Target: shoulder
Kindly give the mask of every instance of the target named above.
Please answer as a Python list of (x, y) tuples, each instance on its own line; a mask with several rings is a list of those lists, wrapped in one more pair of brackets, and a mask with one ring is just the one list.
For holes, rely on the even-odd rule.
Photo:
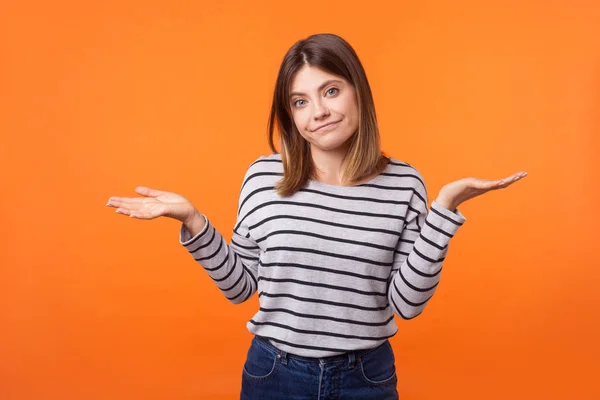
[(242, 183), (242, 192), (253, 191), (255, 188), (272, 185), (283, 176), (283, 167), (280, 154), (274, 153), (269, 155), (262, 155), (252, 161), (247, 168)]
[(401, 160), (397, 158), (389, 157), (388, 171), (392, 174), (399, 175), (397, 176), (412, 179), (414, 181), (421, 183), (421, 185), (425, 186), (425, 182), (423, 177), (419, 170), (413, 165)]
[(422, 174), (415, 166), (404, 161), (393, 157), (389, 157), (389, 163), (386, 170), (387, 174), (402, 181), (402, 185), (407, 186), (407, 185), (413, 188), (418, 192), (426, 197), (427, 195), (427, 190), (425, 180)]
[(247, 169), (245, 174), (244, 181), (253, 175), (258, 174), (271, 174), (283, 172), (283, 167), (281, 157), (281, 155), (277, 153), (274, 153), (269, 155), (262, 155), (257, 158), (250, 163)]
[(282, 164), (281, 154), (277, 153), (273, 153), (268, 155), (261, 155), (250, 164), (248, 168), (249, 170), (252, 169), (259, 170), (263, 168), (267, 168), (270, 166), (277, 166)]

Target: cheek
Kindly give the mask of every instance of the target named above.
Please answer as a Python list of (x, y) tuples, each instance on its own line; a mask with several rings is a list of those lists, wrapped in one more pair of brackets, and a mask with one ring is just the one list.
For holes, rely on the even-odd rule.
[(351, 104), (348, 109), (348, 120), (350, 125), (353, 129), (357, 129), (359, 124), (359, 113), (357, 105)]
[(307, 118), (306, 113), (303, 113), (298, 111), (294, 113), (293, 118), (294, 123), (297, 129), (303, 134), (304, 134), (304, 132), (307, 128), (307, 123), (308, 125), (309, 118)]
[(358, 115), (358, 105), (356, 101), (356, 99), (349, 99), (348, 104), (347, 102), (346, 107), (348, 114), (352, 115), (353, 119), (357, 119)]

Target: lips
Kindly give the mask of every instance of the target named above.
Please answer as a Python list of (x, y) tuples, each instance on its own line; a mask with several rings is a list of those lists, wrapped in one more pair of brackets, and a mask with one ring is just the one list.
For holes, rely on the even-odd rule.
[(314, 130), (313, 132), (316, 132), (320, 130), (328, 127), (332, 125), (336, 124), (341, 121), (333, 121), (335, 122), (331, 122), (327, 124), (321, 126)]

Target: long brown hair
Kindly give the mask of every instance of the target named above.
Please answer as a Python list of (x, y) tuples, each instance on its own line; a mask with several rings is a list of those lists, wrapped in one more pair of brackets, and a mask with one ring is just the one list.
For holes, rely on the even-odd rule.
[(309, 144), (298, 131), (294, 123), (289, 102), (290, 84), (295, 74), (305, 65), (317, 67), (329, 73), (343, 78), (354, 86), (357, 98), (359, 115), (359, 125), (357, 130), (349, 139), (349, 147), (346, 157), (348, 161), (342, 178), (344, 182), (356, 182), (365, 177), (383, 170), (389, 161), (380, 149), (380, 139), (372, 93), (363, 67), (353, 48), (342, 38), (334, 34), (315, 34), (297, 42), (286, 53), (281, 64), (276, 81), (268, 126), (269, 145), (272, 151), (277, 153), (274, 142), (275, 125), (280, 133), (281, 155), (285, 176), (275, 185), (280, 196), (290, 196), (299, 190), (315, 173)]

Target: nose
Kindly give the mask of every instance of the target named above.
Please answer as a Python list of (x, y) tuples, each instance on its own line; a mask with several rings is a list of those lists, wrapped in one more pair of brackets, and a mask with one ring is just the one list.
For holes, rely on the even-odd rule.
[(329, 111), (320, 100), (316, 102), (314, 102), (314, 116), (315, 120), (321, 119), (323, 117), (329, 115)]

